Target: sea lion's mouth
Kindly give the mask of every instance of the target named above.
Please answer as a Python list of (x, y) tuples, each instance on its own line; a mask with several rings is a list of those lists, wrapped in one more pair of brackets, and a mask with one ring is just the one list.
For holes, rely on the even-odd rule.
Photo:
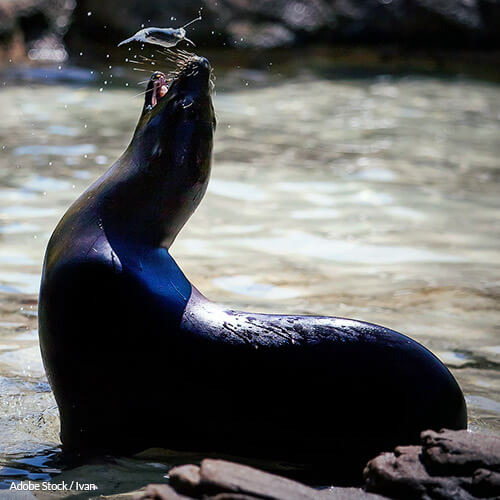
[(148, 108), (153, 109), (163, 97), (167, 94), (169, 82), (165, 74), (161, 72), (155, 72), (151, 77), (147, 88), (145, 100), (145, 106)]
[[(154, 109), (162, 99), (172, 92), (174, 87), (193, 85), (207, 86), (208, 93), (214, 88), (212, 71), (209, 63), (207, 59), (185, 51), (176, 51), (168, 50), (162, 53), (166, 56), (167, 63), (174, 64), (174, 68), (165, 73), (160, 71), (155, 71), (149, 80), (145, 94), (145, 111), (150, 111)], [(196, 78), (205, 74), (207, 78), (200, 77), (202, 81)]]

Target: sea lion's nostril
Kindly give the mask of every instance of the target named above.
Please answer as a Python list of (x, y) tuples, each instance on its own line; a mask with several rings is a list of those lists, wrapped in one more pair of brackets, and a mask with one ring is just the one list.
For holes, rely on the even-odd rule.
[(211, 68), (209, 61), (204, 57), (199, 56), (197, 62), (200, 66), (209, 71)]

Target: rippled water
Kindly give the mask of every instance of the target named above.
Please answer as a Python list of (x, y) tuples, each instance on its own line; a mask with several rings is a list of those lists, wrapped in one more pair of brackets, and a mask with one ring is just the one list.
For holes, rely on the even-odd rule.
[[(378, 323), (406, 333), (430, 348), (452, 369), (467, 397), (471, 429), (500, 433), (499, 244), (500, 214), (500, 85), (459, 78), (378, 75), (364, 78), (303, 76), (266, 83), (264, 74), (232, 75), (246, 83), (226, 91), (221, 85), (214, 101), (218, 117), (213, 174), (206, 198), (171, 250), (191, 281), (212, 299), (240, 308), (268, 311), (347, 316)], [(69, 204), (120, 155), (130, 138), (143, 102), (132, 85), (99, 92), (95, 86), (7, 84), (0, 91), (0, 414), (0, 474), (6, 486), (11, 478), (44, 479), (59, 472), (57, 408), (43, 372), (37, 340), (37, 292), (44, 249), (53, 228)], [(89, 464), (64, 474), (96, 477), (111, 493), (113, 481), (122, 488), (162, 478), (167, 471), (161, 460), (128, 460)]]

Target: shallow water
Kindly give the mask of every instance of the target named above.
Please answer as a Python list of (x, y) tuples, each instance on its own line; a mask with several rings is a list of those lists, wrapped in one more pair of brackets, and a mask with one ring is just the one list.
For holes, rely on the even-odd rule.
[[(271, 78), (266, 73), (236, 72), (223, 79), (214, 101), (218, 119), (212, 180), (204, 201), (171, 250), (192, 283), (212, 299), (240, 308), (270, 312), (339, 315), (375, 322), (406, 333), (430, 348), (450, 367), (466, 393), (471, 429), (500, 434), (499, 252), (500, 206), (500, 85), (457, 77), (376, 75), (357, 79), (345, 73), (324, 78), (313, 73), (290, 79)], [(57, 410), (41, 364), (37, 339), (37, 293), (44, 249), (55, 224), (72, 201), (121, 154), (129, 140), (142, 105), (136, 86), (108, 88), (71, 84), (31, 85), (7, 82), (0, 93), (0, 394), (0, 477), (5, 488), (12, 479), (45, 479), (59, 474)], [(99, 461), (62, 474), (96, 479), (104, 492), (123, 491), (165, 476), (168, 464), (180, 458), (152, 458)], [(229, 91), (223, 81), (233, 82)]]

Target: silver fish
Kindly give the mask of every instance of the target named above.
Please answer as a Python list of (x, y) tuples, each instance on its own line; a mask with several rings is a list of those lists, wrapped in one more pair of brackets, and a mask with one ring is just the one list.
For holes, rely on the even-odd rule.
[(137, 42), (154, 44), (169, 48), (177, 45), (180, 41), (184, 40), (195, 46), (195, 44), (190, 39), (186, 38), (186, 32), (185, 28), (193, 23), (202, 19), (200, 14), (200, 16), (196, 18), (179, 28), (162, 28), (150, 27), (139, 30), (136, 34), (129, 38), (124, 40), (117, 45), (120, 46), (135, 41)]

